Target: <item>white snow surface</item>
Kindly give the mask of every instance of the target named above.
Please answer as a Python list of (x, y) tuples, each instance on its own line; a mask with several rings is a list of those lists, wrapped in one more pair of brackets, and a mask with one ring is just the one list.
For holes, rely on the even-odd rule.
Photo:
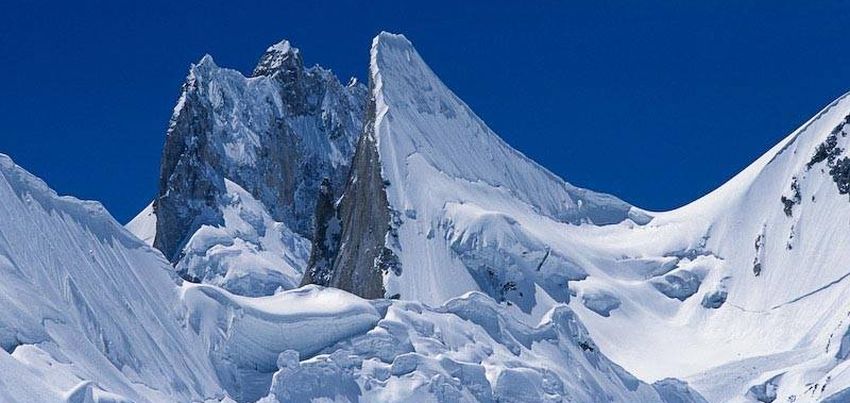
[(153, 202), (151, 202), (129, 222), (125, 224), (125, 228), (140, 239), (147, 245), (152, 246), (156, 235), (156, 216), (153, 209)]
[(480, 293), (465, 294), (435, 309), (415, 302), (365, 300), (340, 290), (309, 286), (264, 297), (241, 297), (214, 285), (182, 282), (161, 254), (119, 226), (99, 204), (55, 195), (45, 184), (0, 155), (0, 266), (3, 276), (0, 292), (4, 309), (0, 312), (0, 398), (5, 402), (100, 402), (251, 401), (261, 398), (266, 402), (318, 401), (501, 402), (544, 401), (662, 401), (655, 388), (634, 378), (603, 355), (568, 306), (559, 306), (542, 315), (539, 323), (528, 325), (513, 318), (510, 310)]
[(217, 285), (239, 295), (254, 296), (270, 295), (279, 289), (292, 289), (298, 286), (310, 252), (310, 241), (289, 229), (285, 224), (274, 220), (262, 203), (234, 182), (224, 178), (226, 192), (218, 198), (224, 222), (221, 226), (203, 225), (191, 236), (183, 249), (183, 257), (175, 267), (179, 271), (204, 283)]
[(267, 403), (305, 401), (309, 398), (323, 398), (327, 401), (422, 402), (657, 402), (663, 399), (653, 387), (637, 380), (601, 354), (570, 309), (562, 306), (550, 311), (540, 323), (530, 326), (513, 319), (511, 313), (488, 296), (478, 293), (470, 293), (449, 301), (441, 307), (433, 308), (414, 302), (379, 301), (375, 303), (385, 313), (376, 326), (365, 334), (347, 339), (306, 361), (293, 350), (280, 355), (269, 395), (262, 402)]
[[(542, 270), (549, 255), (544, 246), (516, 219), (526, 217), (535, 221), (556, 224), (608, 224), (650, 220), (649, 216), (614, 197), (574, 187), (507, 145), (437, 78), (405, 37), (382, 32), (373, 42), (370, 69), (372, 92), (376, 105), (374, 135), (377, 143), (390, 206), (398, 223), (398, 240), (387, 240), (390, 247), (397, 250), (404, 270), (400, 276), (389, 275), (386, 280), (388, 296), (398, 293), (404, 298), (437, 304), (470, 290), (484, 290), (498, 298), (505, 284), (516, 283), (517, 289), (508, 291), (507, 299), (518, 303), (526, 310), (533, 306), (534, 284), (538, 283), (545, 287), (560, 287), (563, 292), (554, 292), (560, 301), (566, 298), (566, 279), (583, 276), (580, 270)], [(564, 256), (552, 256), (554, 262), (560, 262)], [(500, 245), (498, 241), (507, 241), (516, 245)]]

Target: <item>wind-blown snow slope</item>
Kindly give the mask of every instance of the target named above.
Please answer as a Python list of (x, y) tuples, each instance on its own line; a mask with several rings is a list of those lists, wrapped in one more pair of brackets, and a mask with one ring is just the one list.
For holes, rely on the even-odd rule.
[(0, 379), (0, 400), (14, 402), (82, 400), (87, 395), (130, 401), (187, 401), (224, 396), (205, 351), (178, 321), (179, 283), (167, 261), (116, 223), (100, 204), (58, 196), (41, 181), (17, 166), (6, 155), (0, 155), (0, 307)]

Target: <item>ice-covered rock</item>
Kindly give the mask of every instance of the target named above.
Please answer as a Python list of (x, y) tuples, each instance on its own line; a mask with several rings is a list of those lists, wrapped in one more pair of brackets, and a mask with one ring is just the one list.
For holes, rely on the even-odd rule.
[[(355, 81), (346, 87), (330, 71), (319, 67), (305, 67), (299, 51), (285, 41), (268, 48), (250, 78), (236, 71), (218, 67), (209, 55), (192, 66), (170, 122), (163, 152), (158, 195), (152, 206), (155, 217), (144, 220), (156, 227), (153, 243), (189, 279), (207, 279), (197, 272), (207, 272), (207, 260), (192, 257), (204, 252), (194, 248), (195, 237), (209, 238), (208, 232), (219, 232), (218, 239), (228, 244), (229, 252), (246, 255), (268, 252), (259, 264), (267, 276), (230, 272), (231, 266), (215, 263), (215, 277), (251, 277), (245, 282), (258, 285), (254, 293), (268, 294), (279, 286), (289, 288), (299, 283), (307, 258), (299, 248), (313, 236), (312, 220), (321, 182), (327, 178), (332, 194), (339, 194), (347, 176), (357, 137), (361, 132), (366, 94), (365, 87)], [(238, 238), (228, 242), (224, 237), (233, 236), (234, 226), (252, 225), (249, 219), (236, 223), (226, 217), (234, 185), (247, 192), (276, 224), (266, 230), (266, 237), (281, 238), (281, 243), (298, 245), (285, 256), (260, 244), (241, 244)], [(143, 237), (148, 237), (150, 224), (129, 226)], [(229, 288), (236, 293), (246, 289), (240, 286)]]

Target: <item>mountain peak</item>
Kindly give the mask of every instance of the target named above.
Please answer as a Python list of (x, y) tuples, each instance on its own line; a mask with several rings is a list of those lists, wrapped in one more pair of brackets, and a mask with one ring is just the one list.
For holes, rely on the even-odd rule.
[(291, 46), (291, 44), (288, 40), (284, 39), (279, 42), (267, 48), (266, 52), (276, 52), (282, 54), (297, 54), (300, 52), (298, 48)]
[(398, 46), (413, 47), (412, 43), (407, 39), (405, 35), (392, 33), (386, 31), (382, 31), (377, 35), (375, 37), (372, 44), (373, 48), (377, 46)]
[(290, 71), (303, 69), (303, 61), (300, 54), (300, 50), (292, 45), (289, 41), (285, 39), (267, 48), (266, 52), (262, 55), (251, 76), (272, 76), (281, 71)]
[(200, 71), (209, 71), (213, 70), (218, 69), (218, 65), (215, 62), (213, 58), (210, 54), (206, 54), (196, 63), (192, 64), (190, 71), (193, 73)]

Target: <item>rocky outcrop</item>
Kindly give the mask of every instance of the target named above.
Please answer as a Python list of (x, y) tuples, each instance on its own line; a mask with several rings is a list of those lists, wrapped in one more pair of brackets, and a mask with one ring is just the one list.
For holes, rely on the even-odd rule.
[[(354, 80), (347, 85), (342, 85), (331, 72), (318, 66), (306, 68), (298, 49), (284, 41), (268, 48), (249, 79), (236, 71), (218, 67), (208, 55), (192, 67), (170, 122), (162, 159), (158, 195), (153, 206), (157, 218), (154, 244), (172, 263), (177, 264), (183, 256), (183, 247), (202, 226), (220, 227), (225, 225), (222, 200), (230, 200), (225, 184), (228, 180), (246, 191), (264, 207), (272, 219), (287, 228), (278, 231), (285, 237), (292, 230), (298, 237), (313, 238), (312, 220), (320, 193), (326, 191), (334, 198), (340, 194), (346, 180), (356, 141), (362, 127), (366, 96), (366, 87)], [(326, 190), (319, 189), (326, 178)]]
[(338, 251), (341, 233), (341, 224), (337, 212), (333, 193), (331, 189), (329, 180), (325, 179), (322, 183), (315, 208), (314, 235), (312, 242), (310, 258), (300, 285), (317, 284), (326, 285), (330, 284), (334, 260)]
[(382, 275), (394, 255), (384, 244), (390, 229), (390, 212), (385, 189), (386, 184), (381, 175), (380, 158), (374, 136), (375, 100), (370, 99), (367, 109), (366, 125), (358, 143), (346, 188), (333, 215), (327, 214), (327, 205), (317, 210), (317, 233), (324, 232), (318, 242), (327, 242), (327, 229), (337, 219), (341, 225), (340, 246), (331, 266), (326, 253), (336, 248), (332, 242), (316, 248), (317, 240), (313, 242), (314, 248), (303, 284), (313, 283), (343, 289), (365, 298), (383, 298), (385, 294)]

